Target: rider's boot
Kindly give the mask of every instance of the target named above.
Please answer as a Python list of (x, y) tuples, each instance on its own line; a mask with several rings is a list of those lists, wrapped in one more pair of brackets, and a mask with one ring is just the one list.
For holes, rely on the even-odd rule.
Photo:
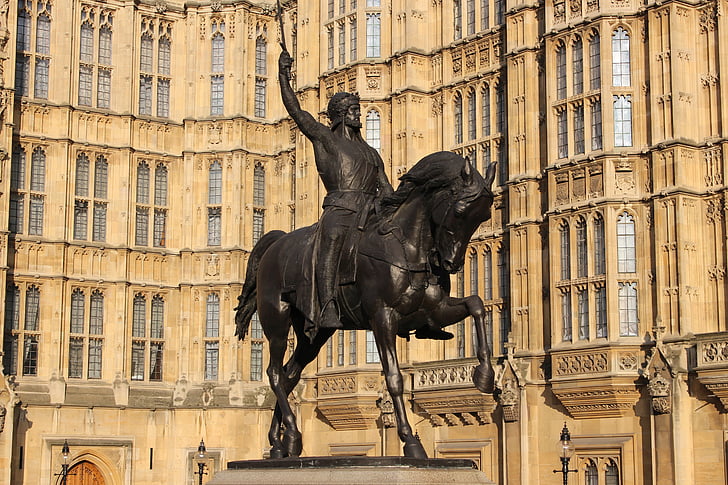
[(455, 336), (451, 333), (443, 330), (438, 326), (434, 324), (429, 324), (417, 329), (414, 336), (418, 339), (447, 340), (451, 339)]
[(330, 298), (325, 305), (323, 309), (319, 323), (319, 327), (326, 328), (334, 328), (339, 329), (343, 328), (343, 324), (341, 323), (338, 308), (335, 300)]
[(318, 324), (319, 328), (334, 328), (338, 329), (343, 328), (340, 318), (339, 308), (335, 298), (336, 292), (336, 273), (338, 269), (338, 253), (332, 244), (328, 247), (321, 246), (321, 257), (317, 270), (317, 281), (319, 299), (321, 306), (321, 312)]

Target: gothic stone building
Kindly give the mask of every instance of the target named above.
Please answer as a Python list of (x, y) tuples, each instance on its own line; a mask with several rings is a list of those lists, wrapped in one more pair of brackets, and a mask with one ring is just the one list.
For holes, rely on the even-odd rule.
[[(570, 481), (582, 485), (651, 484), (725, 484), (728, 432), (728, 296), (726, 289), (726, 164), (728, 157), (728, 2), (724, 0), (326, 0), (300, 2), (284, 1), (285, 38), (295, 59), (293, 82), (305, 109), (322, 117), (329, 96), (343, 89), (361, 94), (365, 138), (380, 151), (393, 181), (424, 155), (443, 148), (467, 155), (479, 169), (498, 160), (494, 216), (476, 231), (463, 271), (453, 277), (455, 293), (481, 295), (486, 305), (499, 387), (495, 397), (475, 391), (468, 379), (474, 362), (470, 319), (455, 325), (453, 341), (399, 341), (412, 421), (430, 456), (471, 458), (496, 484), (561, 484), (556, 443), (566, 421), (576, 448)], [(61, 445), (70, 443), (71, 483), (138, 485), (196, 483), (194, 451), (204, 438), (211, 472), (230, 460), (262, 458), (273, 401), (264, 378), (266, 345), (257, 322), (244, 343), (235, 339), (232, 315), (252, 245), (266, 230), (298, 228), (317, 220), (323, 195), (309, 143), (286, 115), (279, 98), (276, 72), (280, 34), (271, 0), (1, 0), (0, 9), (0, 288), (4, 288), (0, 408), (0, 484), (51, 484), (61, 469)], [(335, 335), (292, 396), (304, 435), (304, 455), (393, 455), (401, 452), (371, 335), (341, 331)]]

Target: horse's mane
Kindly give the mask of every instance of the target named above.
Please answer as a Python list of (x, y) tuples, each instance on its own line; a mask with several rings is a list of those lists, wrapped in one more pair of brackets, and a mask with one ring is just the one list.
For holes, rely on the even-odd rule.
[[(445, 188), (452, 187), (457, 188), (463, 186), (463, 180), (461, 174), (467, 160), (456, 153), (445, 151), (439, 151), (424, 157), (399, 179), (400, 184), (395, 192), (383, 198), (381, 202), (382, 215), (387, 216), (393, 214), (409, 197), (414, 191), (419, 190), (425, 193), (429, 193)], [(485, 185), (479, 173), (473, 169), (474, 181), (478, 180), (473, 188), (479, 193)]]

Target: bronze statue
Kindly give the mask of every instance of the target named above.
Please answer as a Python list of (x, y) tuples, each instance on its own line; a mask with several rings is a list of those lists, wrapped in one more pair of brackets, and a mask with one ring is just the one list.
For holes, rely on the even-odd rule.
[[(450, 274), (457, 272), (463, 265), (468, 242), (479, 225), (490, 217), (493, 195), (490, 189), (495, 173), (495, 163), (488, 166), (485, 180), (467, 160), (452, 152), (438, 152), (425, 157), (403, 176), (396, 192), (383, 198), (381, 212), (372, 216), (362, 232), (351, 260), (343, 261), (342, 266), (356, 266), (353, 282), (336, 287), (343, 328), (349, 330), (373, 330), (388, 389), (393, 401), (399, 437), (404, 443), (404, 453), (406, 457), (427, 458), (426, 452), (407, 420), (403, 395), (403, 382), (396, 351), (396, 337), (425, 328), (438, 329), (472, 316), (476, 328), (478, 365), (472, 375), (475, 386), (483, 392), (493, 392), (494, 377), (486, 335), (483, 301), (476, 295), (460, 298), (450, 297)], [(245, 281), (236, 312), (236, 335), (243, 340), (247, 332), (252, 315), (257, 311), (264, 332), (269, 342), (270, 360), (267, 372), (277, 402), (268, 434), (272, 458), (298, 457), (302, 450), (302, 441), (288, 397), (299, 381), (304, 367), (316, 358), (319, 351), (336, 329), (322, 326), (311, 340), (305, 332), (306, 318), (297, 301), (297, 290), (306, 280), (304, 261), (311, 257), (318, 224), (289, 232), (273, 231), (264, 235), (255, 246), (249, 258)], [(287, 363), (283, 363), (291, 325), (296, 333), (296, 348)]]
[[(361, 135), (360, 107), (358, 96), (348, 93), (338, 93), (331, 98), (327, 112), (331, 124), (330, 128), (316, 121), (312, 115), (301, 108), (289, 81), (292, 58), (284, 47), (279, 59), (279, 80), (283, 104), (301, 131), (313, 144), (316, 166), (327, 192), (323, 202), (323, 213), (319, 221), (312, 261), (315, 285), (309, 295), (299, 295), (299, 300), (309, 323), (326, 328), (343, 328), (339, 316), (340, 311), (336, 296), (337, 272), (342, 249), (352, 230), (361, 230), (374, 207), (375, 200), (392, 193), (392, 187), (384, 171), (383, 162), (378, 152), (364, 141)], [(309, 324), (308, 332), (311, 337), (315, 331)]]

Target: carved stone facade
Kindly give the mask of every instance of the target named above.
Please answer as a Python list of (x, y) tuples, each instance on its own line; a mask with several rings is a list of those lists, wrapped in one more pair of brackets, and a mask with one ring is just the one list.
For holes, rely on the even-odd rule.
[[(537, 471), (559, 467), (555, 443), (565, 420), (574, 438), (580, 478), (593, 463), (603, 484), (606, 472), (616, 466), (622, 483), (725, 485), (728, 394), (728, 315), (726, 215), (728, 5), (722, 0), (694, 4), (627, 0), (548, 0), (544, 2), (423, 0), (284, 2), (285, 39), (294, 57), (294, 82), (302, 106), (323, 122), (328, 97), (342, 89), (360, 92), (364, 137), (379, 147), (392, 183), (425, 154), (445, 149), (469, 156), (479, 170), (498, 161), (491, 219), (476, 230), (461, 273), (452, 276), (452, 296), (477, 293), (482, 299), (498, 377), (495, 396), (478, 394), (469, 380), (476, 362), (470, 318), (449, 327), (456, 337), (446, 342), (403, 340), (397, 343), (411, 421), (430, 456), (472, 458), (497, 484), (520, 485), (546, 480)], [(202, 438), (213, 453), (212, 472), (228, 460), (261, 458), (268, 448), (266, 435), (274, 401), (265, 380), (267, 344), (258, 329), (242, 342), (235, 340), (232, 314), (254, 240), (265, 230), (299, 228), (317, 220), (323, 195), (310, 144), (287, 116), (278, 96), (276, 76), (279, 33), (273, 1), (91, 0), (0, 1), (0, 279), (4, 372), (0, 393), (0, 485), (50, 483), (60, 466), (60, 447), (68, 438), (74, 464), (87, 459), (100, 469), (107, 485), (193, 483), (194, 451)], [(337, 332), (303, 376), (290, 401), (302, 428), (305, 455), (401, 454), (373, 342), (365, 333)], [(99, 297), (103, 296), (103, 331), (89, 327)], [(44, 154), (45, 175), (41, 186), (37, 169)], [(105, 234), (92, 230), (105, 213)], [(166, 198), (154, 190), (166, 177)]]

